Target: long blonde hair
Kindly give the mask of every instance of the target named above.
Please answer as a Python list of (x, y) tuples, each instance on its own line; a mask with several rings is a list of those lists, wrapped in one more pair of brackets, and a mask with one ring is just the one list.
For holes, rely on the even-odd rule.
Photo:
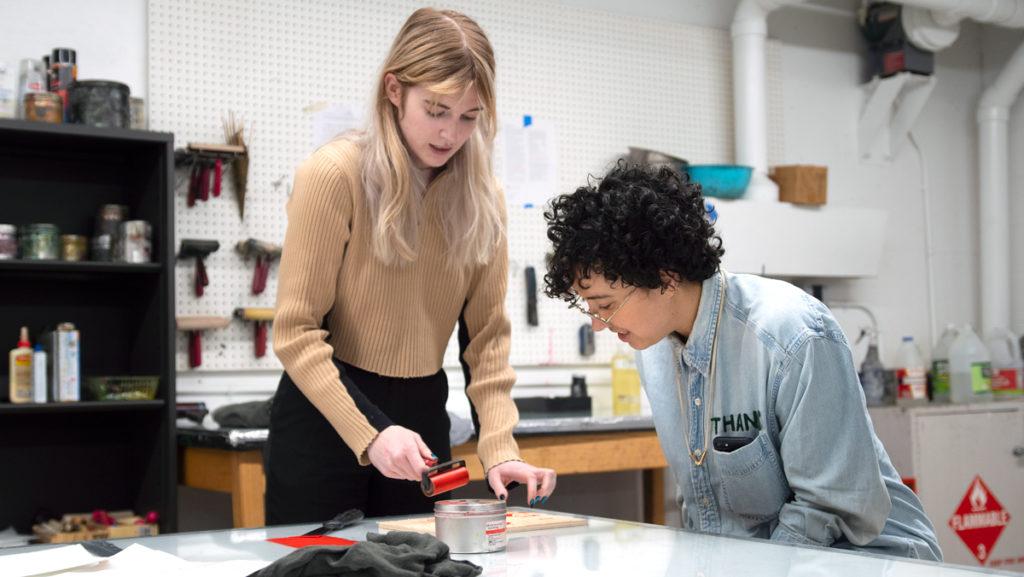
[(384, 76), (392, 73), (404, 87), (419, 85), (438, 95), (458, 94), (475, 86), (482, 106), (474, 132), (437, 177), (436, 190), (443, 195), (442, 225), (447, 246), (447, 261), (455, 265), (485, 264), (490, 260), (505, 233), (500, 195), (496, 191), (491, 161), (493, 141), (496, 130), (496, 102), (494, 88), (495, 61), (489, 40), (475, 21), (456, 11), (423, 8), (414, 12), (405, 23), (395, 40), (381, 70), (365, 140), (363, 159), (363, 183), (373, 223), (372, 243), (375, 255), (386, 263), (406, 263), (416, 260), (419, 249), (419, 224), (422, 218), (423, 183), (415, 182), (416, 172), (400, 132), (399, 112), (387, 97)]

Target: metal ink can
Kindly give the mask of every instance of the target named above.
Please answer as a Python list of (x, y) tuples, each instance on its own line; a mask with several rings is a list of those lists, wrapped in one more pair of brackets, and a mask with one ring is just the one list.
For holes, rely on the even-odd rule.
[(26, 121), (33, 121), (55, 123), (61, 123), (63, 116), (63, 102), (58, 94), (47, 92), (40, 92), (38, 93), (29, 93), (24, 95), (23, 102), (24, 116)]
[(19, 237), (22, 258), (32, 260), (47, 260), (58, 259), (60, 254), (59, 230), (56, 225), (48, 223), (36, 223), (22, 227)]
[(507, 544), (507, 523), (506, 516), (507, 508), (505, 502), (498, 500), (463, 499), (436, 501), (434, 510), (436, 537), (449, 546), (451, 553), (483, 553), (503, 551)]
[(18, 247), (17, 234), (17, 226), (10, 224), (0, 224), (0, 260), (7, 260), (17, 258)]
[(130, 128), (130, 88), (123, 83), (103, 80), (83, 80), (72, 83), (68, 89), (68, 106), (71, 122), (99, 127)]
[(151, 228), (148, 221), (140, 220), (131, 220), (120, 223), (115, 252), (117, 261), (129, 263), (147, 263), (151, 261)]
[(61, 259), (67, 261), (81, 261), (86, 260), (88, 248), (88, 241), (87, 237), (80, 235), (61, 235)]
[(101, 207), (97, 214), (94, 236), (92, 240), (92, 260), (107, 262), (115, 260), (114, 248), (117, 243), (120, 223), (127, 218), (129, 211), (128, 206), (116, 204), (106, 204)]

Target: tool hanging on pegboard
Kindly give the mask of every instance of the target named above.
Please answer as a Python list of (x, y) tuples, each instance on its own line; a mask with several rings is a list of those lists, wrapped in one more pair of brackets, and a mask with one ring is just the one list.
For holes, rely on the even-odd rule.
[[(247, 185), (249, 161), (247, 150), (244, 119), (236, 116), (234, 112), (230, 111), (228, 117), (222, 120), (226, 142), (230, 145), (241, 148), (244, 152), (232, 165), (235, 182), (236, 197), (240, 214), (240, 219), (244, 220), (245, 201)], [(250, 125), (249, 131), (251, 140), (253, 130)]]
[(196, 258), (194, 288), (194, 293), (196, 297), (203, 297), (205, 287), (209, 285), (209, 278), (206, 271), (205, 260), (210, 254), (219, 250), (219, 242), (215, 240), (182, 239), (178, 256), (179, 259)]
[(273, 308), (253, 308), (236, 308), (234, 312), (235, 317), (245, 321), (252, 321), (255, 323), (254, 328), (254, 353), (256, 358), (260, 358), (264, 357), (266, 353), (267, 333), (268, 324), (273, 322), (275, 312)]
[(271, 243), (251, 238), (237, 243), (236, 249), (246, 261), (251, 257), (255, 257), (255, 267), (251, 291), (254, 296), (260, 294), (265, 290), (272, 262), (280, 258), (282, 251), (282, 246)]
[(207, 143), (189, 143), (186, 149), (176, 149), (175, 154), (175, 168), (189, 167), (187, 206), (192, 208), (199, 201), (207, 202), (211, 196), (219, 197), (221, 192), (223, 172), (226, 165), (238, 164), (247, 154), (244, 146)]
[(189, 342), (189, 364), (191, 368), (196, 368), (202, 365), (202, 332), (208, 330), (222, 329), (230, 324), (231, 317), (203, 316), (177, 316), (176, 320), (177, 330), (188, 334)]

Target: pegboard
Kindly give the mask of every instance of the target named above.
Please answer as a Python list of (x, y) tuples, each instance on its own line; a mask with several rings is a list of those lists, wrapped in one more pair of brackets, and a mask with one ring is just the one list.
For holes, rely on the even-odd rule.
[[(285, 208), (295, 167), (312, 152), (311, 104), (342, 101), (365, 109), (379, 66), (405, 18), (424, 3), (402, 0), (367, 3), (345, 0), (150, 0), (148, 13), (150, 128), (175, 133), (177, 148), (189, 142), (223, 142), (222, 119), (230, 109), (247, 121), (250, 165), (244, 220), (240, 219), (230, 178), (225, 178), (222, 196), (188, 209), (183, 185), (175, 194), (176, 238), (218, 239), (222, 247), (206, 261), (211, 283), (202, 299), (192, 296), (193, 260), (179, 262), (176, 269), (176, 314), (230, 316), (236, 307), (275, 305), (277, 264), (272, 269), (266, 292), (251, 296), (252, 263), (243, 261), (233, 248), (238, 241), (251, 237), (281, 243), (287, 226)], [(733, 161), (731, 50), (729, 32), (565, 6), (551, 0), (466, 0), (444, 4), (474, 17), (489, 35), (496, 53), (499, 115), (507, 119), (527, 114), (555, 125), (558, 137), (558, 193), (574, 190), (591, 174), (599, 174), (630, 145), (672, 152), (697, 164)], [(576, 333), (586, 318), (541, 295), (538, 299), (540, 327), (526, 324), (524, 268), (535, 266), (541, 290), (547, 242), (541, 208), (509, 207), (510, 275), (507, 305), (512, 324), (512, 365), (606, 364), (618, 341), (608, 333), (597, 334), (595, 356), (579, 357)], [(235, 319), (228, 328), (204, 334), (204, 371), (281, 369), (270, 347), (263, 360), (253, 357), (252, 325)], [(782, 110), (780, 48), (770, 41), (768, 53), (769, 121), (769, 164), (781, 160)], [(177, 369), (188, 370), (186, 338), (178, 335)], [(457, 366), (457, 348), (452, 340), (445, 355), (445, 367)], [(503, 163), (498, 149), (495, 162), (499, 175)]]

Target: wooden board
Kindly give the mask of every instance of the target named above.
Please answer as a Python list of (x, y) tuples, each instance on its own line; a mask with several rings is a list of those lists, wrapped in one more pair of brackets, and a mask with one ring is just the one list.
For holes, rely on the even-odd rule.
[[(536, 530), (583, 526), (587, 524), (587, 519), (549, 513), (529, 511), (509, 511), (507, 515), (507, 528), (510, 533), (516, 533)], [(431, 534), (435, 533), (434, 516), (426, 516), (378, 523), (378, 531), (412, 531)]]

